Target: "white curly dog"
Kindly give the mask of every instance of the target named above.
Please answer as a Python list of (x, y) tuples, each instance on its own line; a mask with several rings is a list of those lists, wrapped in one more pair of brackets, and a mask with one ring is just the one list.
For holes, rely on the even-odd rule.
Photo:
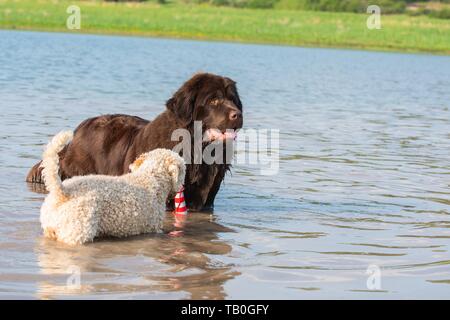
[(94, 238), (107, 236), (118, 237), (123, 237), (153, 232), (161, 232), (165, 213), (165, 204), (168, 196), (177, 192), (182, 186), (185, 176), (185, 162), (178, 154), (166, 149), (157, 149), (139, 156), (130, 167), (131, 172), (122, 176), (91, 175), (74, 177), (62, 182), (58, 174), (59, 166), (59, 159), (58, 154), (73, 137), (73, 133), (69, 130), (56, 135), (47, 146), (43, 156), (43, 175), (49, 194), (42, 205), (40, 220), (45, 236), (71, 245), (82, 244), (92, 242)]

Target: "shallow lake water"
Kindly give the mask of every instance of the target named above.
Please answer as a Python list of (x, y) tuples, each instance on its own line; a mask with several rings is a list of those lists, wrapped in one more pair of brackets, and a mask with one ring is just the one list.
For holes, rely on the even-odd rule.
[[(335, 298), (351, 299), (450, 298), (450, 57), (437, 56), (218, 43), (127, 37), (0, 31), (0, 298), (33, 298), (242, 299), (296, 299)], [(198, 70), (227, 75), (237, 81), (244, 106), (245, 128), (280, 129), (279, 172), (274, 175), (262, 175), (259, 165), (238, 164), (226, 179), (217, 198), (214, 214), (191, 214), (183, 236), (147, 235), (126, 240), (102, 241), (79, 247), (69, 247), (43, 238), (39, 222), (39, 210), (45, 195), (24, 182), (27, 171), (40, 157), (44, 145), (52, 135), (63, 129), (70, 129), (86, 118), (107, 113), (127, 113), (151, 119), (163, 110), (165, 101), (187, 79)], [(172, 217), (167, 215), (166, 232), (172, 229)], [(75, 281), (80, 271), (80, 287)]]

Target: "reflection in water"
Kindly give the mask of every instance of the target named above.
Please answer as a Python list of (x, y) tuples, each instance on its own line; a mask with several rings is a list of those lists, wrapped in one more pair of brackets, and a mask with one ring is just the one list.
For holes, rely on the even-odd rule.
[(44, 184), (31, 183), (27, 182), (26, 183), (27, 187), (29, 191), (36, 193), (42, 194), (46, 194), (48, 193), (46, 189)]
[[(167, 231), (172, 229), (173, 217), (168, 213), (164, 235), (146, 235), (124, 240), (102, 240), (89, 245), (72, 247), (41, 237), (37, 243), (36, 250), (41, 273), (49, 277), (38, 283), (38, 297), (45, 299), (79, 295), (88, 295), (100, 292), (117, 296), (124, 294), (145, 298), (160, 294), (163, 298), (222, 299), (226, 298), (223, 286), (225, 282), (239, 274), (226, 265), (214, 264), (210, 257), (212, 255), (224, 255), (230, 253), (231, 246), (222, 241), (218, 241), (217, 232), (231, 232), (233, 231), (212, 221), (209, 215), (199, 214), (191, 217), (185, 227), (183, 236), (174, 238), (167, 235)], [(76, 274), (78, 269), (81, 277), (80, 286), (76, 287), (71, 281), (67, 286), (68, 278)]]

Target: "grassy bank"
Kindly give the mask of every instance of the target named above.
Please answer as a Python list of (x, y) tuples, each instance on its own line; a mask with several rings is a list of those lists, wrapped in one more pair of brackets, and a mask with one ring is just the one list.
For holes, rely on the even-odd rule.
[[(424, 16), (413, 17), (405, 15), (382, 15), (382, 30), (369, 30), (366, 26), (367, 14), (274, 10), (276, 9), (242, 9), (196, 5), (169, 4), (163, 5), (152, 3), (108, 3), (96, 1), (15, 0), (0, 0), (0, 29), (15, 29), (116, 34), (126, 34), (148, 36), (159, 36), (181, 38), (281, 44), (306, 46), (359, 48), (365, 49), (426, 52), (450, 54), (450, 20), (437, 19)], [(66, 29), (67, 7), (72, 4), (77, 4), (81, 9), (82, 21), (81, 30), (73, 31)]]

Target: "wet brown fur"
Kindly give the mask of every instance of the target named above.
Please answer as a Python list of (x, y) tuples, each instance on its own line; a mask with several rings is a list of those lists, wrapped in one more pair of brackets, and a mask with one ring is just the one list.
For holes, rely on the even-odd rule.
[[(180, 142), (171, 140), (172, 133), (175, 129), (185, 128), (193, 132), (193, 124), (195, 120), (203, 121), (203, 130), (210, 128), (216, 128), (221, 130), (241, 128), (243, 123), (242, 112), (242, 105), (234, 81), (228, 78), (208, 73), (201, 73), (195, 75), (181, 86), (181, 88), (166, 102), (166, 110), (156, 117), (152, 122), (138, 117), (120, 114), (105, 115), (85, 120), (75, 130), (73, 141), (60, 152), (60, 177), (64, 179), (79, 175), (102, 174), (117, 176), (128, 172), (130, 166), (140, 154), (159, 148), (171, 149)], [(188, 208), (195, 211), (212, 209), (214, 200), (226, 173), (230, 168), (230, 164), (215, 164), (209, 165), (203, 164), (188, 164), (185, 182), (185, 197)], [(43, 183), (39, 161), (29, 172), (27, 178), (27, 182)], [(229, 117), (230, 112), (238, 112), (239, 116), (231, 121)], [(192, 158), (194, 153), (192, 149)]]

